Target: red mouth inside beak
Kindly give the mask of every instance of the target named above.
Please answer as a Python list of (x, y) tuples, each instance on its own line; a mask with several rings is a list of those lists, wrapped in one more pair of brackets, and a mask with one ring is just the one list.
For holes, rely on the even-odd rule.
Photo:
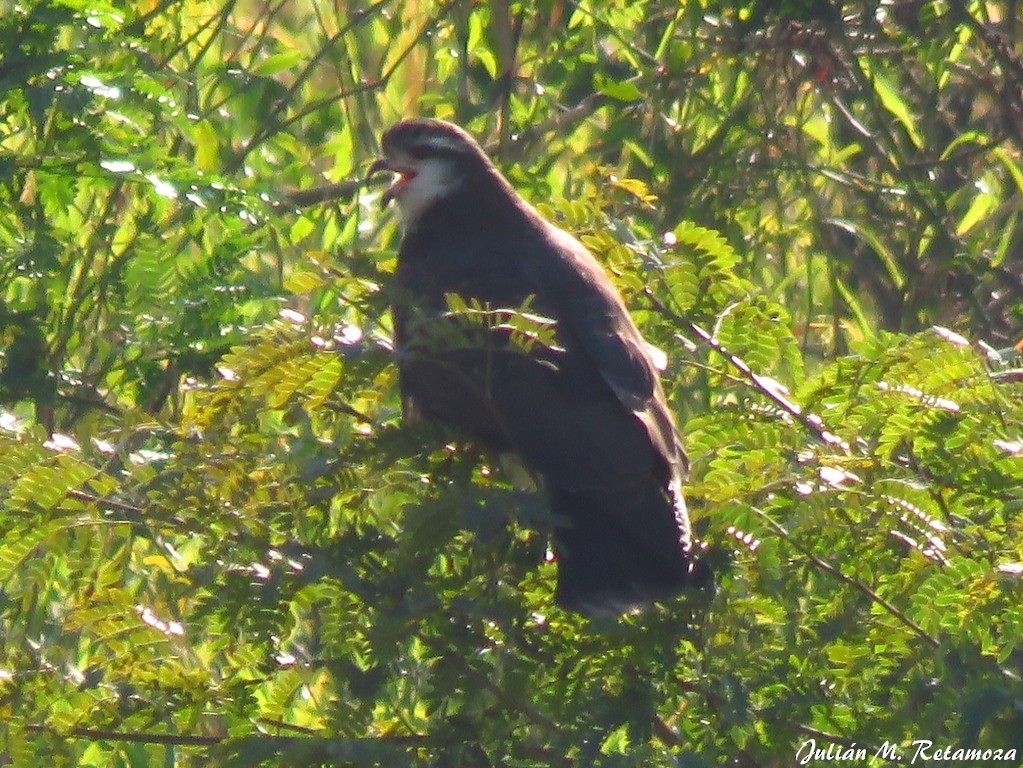
[(398, 198), (403, 191), (417, 175), (416, 170), (405, 168), (392, 168), (391, 170), (398, 174), (398, 178), (389, 189), (385, 191), (381, 199), (381, 203), (385, 207), (389, 204), (392, 199)]
[(381, 198), (381, 206), (385, 207), (394, 199), (400, 196), (405, 187), (417, 176), (417, 170), (408, 167), (395, 165), (383, 158), (374, 162), (368, 170), (366, 178), (370, 178), (381, 170), (387, 170), (399, 176), (383, 194)]

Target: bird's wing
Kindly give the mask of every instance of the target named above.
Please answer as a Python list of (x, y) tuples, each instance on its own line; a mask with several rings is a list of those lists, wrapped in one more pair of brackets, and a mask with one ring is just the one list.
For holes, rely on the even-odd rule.
[(559, 322), (580, 349), (590, 360), (619, 401), (644, 424), (653, 444), (674, 472), (685, 473), (687, 462), (681, 441), (661, 391), (657, 371), (645, 341), (634, 324), (618, 293), (601, 266), (574, 237), (548, 224), (547, 234), (549, 258), (538, 259), (534, 268), (543, 271), (539, 282), (549, 290), (549, 300), (556, 306)]
[(545, 279), (543, 283), (551, 289), (551, 300), (559, 309), (559, 319), (590, 358), (623, 405), (633, 411), (645, 408), (654, 396), (657, 384), (657, 375), (644, 341), (632, 321), (618, 294), (601, 267), (577, 240), (559, 229), (551, 227), (549, 231), (550, 243), (559, 258), (544, 259)]

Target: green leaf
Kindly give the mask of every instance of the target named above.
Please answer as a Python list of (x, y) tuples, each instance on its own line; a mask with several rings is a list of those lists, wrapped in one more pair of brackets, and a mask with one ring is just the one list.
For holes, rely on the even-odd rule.
[(599, 72), (594, 74), (593, 79), (593, 87), (599, 92), (616, 100), (624, 102), (631, 102), (641, 99), (643, 95), (638, 86), (634, 83), (630, 81), (621, 81), (615, 80)]
[(271, 77), (293, 68), (303, 61), (304, 57), (302, 51), (298, 50), (290, 50), (271, 55), (259, 61), (251, 70), (253, 74), (265, 77)]
[(924, 140), (916, 125), (916, 121), (909, 106), (886, 74), (875, 70), (871, 75), (871, 81), (884, 107), (896, 117), (917, 148), (924, 146)]

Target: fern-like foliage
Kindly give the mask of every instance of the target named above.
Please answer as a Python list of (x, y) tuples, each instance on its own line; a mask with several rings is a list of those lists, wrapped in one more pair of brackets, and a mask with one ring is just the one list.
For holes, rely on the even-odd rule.
[[(635, 766), (791, 765), (803, 743), (910, 748), (914, 739), (991, 751), (993, 765), (1018, 764), (1023, 709), (1023, 409), (1020, 361), (1020, 78), (1011, 4), (844, 3), (842, 25), (811, 3), (546, 3), (544, 15), (497, 3), (129, 3), (117, 0), (6, 3), (0, 25), (0, 766), (188, 766), (192, 765)], [(668, 358), (662, 381), (693, 461), (685, 495), (718, 577), (715, 595), (687, 595), (640, 614), (589, 622), (554, 607), (548, 504), (523, 469), (428, 423), (401, 424), (389, 310), (398, 228), (365, 174), (384, 126), (411, 113), (454, 118), (481, 139), (518, 191), (590, 248), (622, 293), (645, 338)], [(453, 297), (443, 312), (418, 320), (471, 346), (505, 333), (503, 351), (557, 362), (558, 326), (529, 307), (492, 307)], [(345, 194), (308, 194), (326, 182)]]

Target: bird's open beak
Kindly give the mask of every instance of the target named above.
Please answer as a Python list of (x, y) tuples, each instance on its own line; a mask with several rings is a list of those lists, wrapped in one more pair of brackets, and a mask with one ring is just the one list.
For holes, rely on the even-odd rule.
[(379, 158), (372, 163), (368, 169), (366, 175), (367, 181), (381, 171), (387, 171), (398, 174), (399, 178), (384, 192), (381, 198), (381, 206), (386, 207), (416, 175), (415, 169), (398, 166), (386, 158)]

